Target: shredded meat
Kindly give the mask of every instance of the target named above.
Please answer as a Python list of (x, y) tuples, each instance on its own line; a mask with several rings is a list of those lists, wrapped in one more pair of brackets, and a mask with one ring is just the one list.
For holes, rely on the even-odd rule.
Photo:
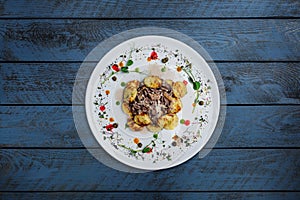
[(145, 113), (149, 115), (153, 123), (156, 124), (159, 117), (166, 114), (171, 102), (166, 98), (164, 94), (171, 96), (173, 95), (172, 92), (172, 88), (168, 84), (164, 84), (159, 88), (156, 89), (147, 87), (146, 86), (142, 84), (137, 90), (137, 95), (134, 101), (129, 104), (133, 116)]

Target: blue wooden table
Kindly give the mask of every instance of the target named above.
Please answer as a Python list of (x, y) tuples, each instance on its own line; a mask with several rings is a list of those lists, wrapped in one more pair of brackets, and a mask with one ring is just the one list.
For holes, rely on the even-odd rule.
[[(292, 0), (212, 1), (203, 2), (181, 1), (108, 1), (96, 2), (84, 0), (62, 1), (0, 0), (0, 139), (0, 199), (78, 199), (109, 198), (124, 199), (129, 198), (144, 199), (300, 199), (300, 2)], [(72, 115), (72, 89), (76, 74), (83, 60), (96, 45), (108, 37), (123, 31), (144, 26), (154, 26), (172, 29), (188, 35), (201, 44), (209, 53), (218, 67), (225, 83), (228, 105), (225, 125), (221, 136), (215, 147), (203, 160), (196, 156), (187, 162), (171, 169), (142, 174), (132, 174), (114, 170), (98, 162), (87, 150), (81, 142), (75, 128)]]

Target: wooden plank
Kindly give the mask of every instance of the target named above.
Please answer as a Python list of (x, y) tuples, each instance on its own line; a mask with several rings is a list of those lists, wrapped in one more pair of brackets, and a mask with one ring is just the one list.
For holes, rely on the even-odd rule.
[(286, 19), (276, 20), (272, 19), (242, 20), (46, 20), (0, 20), (0, 61), (82, 61), (92, 49), (105, 39), (116, 34), (129, 29), (151, 26), (163, 27), (179, 31), (190, 36), (202, 45), (208, 52), (211, 56), (213, 60), (232, 61), (300, 61), (299, 30), (300, 19)]
[(180, 18), (210, 18), (215, 17), (219, 18), (242, 17), (300, 17), (299, 8), (299, 2), (290, 0), (286, 1), (282, 0), (272, 1), (274, 0), (266, 0), (262, 1), (258, 0), (248, 1), (247, 0), (233, 1), (226, 0), (226, 1), (219, 0), (215, 1), (194, 1), (192, 2), (187, 0), (181, 1), (160, 1), (156, 0), (148, 1), (103, 1), (95, 3), (86, 0), (84, 1), (77, 0), (73, 1), (51, 1), (47, 0), (41, 1), (26, 0), (28, 1), (16, 0), (7, 0), (2, 3), (1, 18), (16, 17), (20, 18), (24, 17), (31, 18), (51, 17), (66, 18), (72, 17), (79, 18), (136, 18)]
[(90, 155), (86, 149), (76, 150), (54, 150), (46, 149), (40, 150), (2, 149), (0, 162), (1, 170), (0, 188), (4, 191), (101, 191), (184, 191), (236, 191), (240, 190), (255, 191), (270, 191), (274, 190), (278, 191), (282, 190), (286, 191), (298, 191), (300, 186), (299, 177), (299, 169), (300, 165), (299, 154), (300, 150), (248, 150), (213, 150), (204, 159), (200, 159), (196, 156), (188, 162), (177, 167), (165, 170), (140, 174), (120, 172), (104, 166)]
[[(62, 64), (58, 63), (34, 64), (12, 64), (6, 63), (4, 64), (0, 64), (1, 84), (0, 94), (1, 98), (0, 102), (3, 104), (64, 104), (72, 104), (72, 93), (77, 71), (80, 67), (80, 63)], [(81, 103), (84, 103), (83, 97), (86, 91), (82, 91), (81, 98)], [(85, 81), (88, 81), (89, 77), (84, 77)], [(79, 101), (75, 102), (79, 104)]]
[[(225, 125), (221, 135), (215, 147), (220, 148), (288, 148), (300, 148), (300, 125), (299, 121), (300, 117), (300, 106), (241, 106), (228, 106)], [(69, 106), (16, 106), (0, 106), (0, 125), (1, 129), (0, 136), (0, 147), (21, 147), (66, 148), (71, 148), (83, 147), (74, 125), (72, 113), (72, 108)], [(87, 135), (88, 138), (83, 139), (88, 142), (88, 147), (97, 147), (98, 145), (92, 136)], [(77, 107), (75, 115), (84, 114), (84, 107)], [(82, 127), (86, 124), (82, 122)], [(88, 124), (85, 128), (88, 129)]]
[(276, 199), (280, 200), (285, 199), (298, 199), (300, 195), (300, 192), (43, 192), (28, 192), (24, 193), (20, 192), (4, 192), (0, 193), (3, 200), (20, 199), (24, 200), (28, 199), (30, 200), (53, 199), (66, 199), (79, 200), (86, 199), (84, 200), (94, 199), (109, 200), (114, 199), (118, 200), (129, 199), (141, 199), (145, 200), (162, 199), (171, 199), (175, 200), (190, 199), (238, 199), (259, 200), (263, 200), (267, 199), (270, 200)]
[[(300, 63), (216, 63), (219, 69), (225, 84), (228, 104), (300, 104)], [(80, 63), (25, 63), (2, 63), (0, 66), (0, 73), (1, 81), (0, 88), (1, 104), (72, 104), (72, 93), (77, 71), (80, 67)], [(80, 104), (84, 104), (85, 87), (76, 93), (73, 103)], [(87, 85), (89, 74), (85, 76), (81, 76), (82, 85)], [(87, 63), (90, 72), (94, 67), (95, 63)]]

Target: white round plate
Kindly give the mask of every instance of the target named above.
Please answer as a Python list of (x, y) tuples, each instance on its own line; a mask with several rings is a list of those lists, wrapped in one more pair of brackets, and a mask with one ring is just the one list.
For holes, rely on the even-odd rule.
[[(150, 170), (155, 170), (169, 168), (180, 164), (188, 160), (200, 151), (208, 141), (212, 134), (217, 124), (220, 108), (220, 97), (217, 82), (211, 69), (201, 55), (184, 43), (169, 37), (149, 35), (135, 38), (126, 41), (113, 48), (102, 58), (95, 68), (90, 78), (87, 88), (85, 102), (87, 119), (92, 132), (96, 139), (104, 150), (116, 159), (125, 164), (135, 168)], [(127, 116), (122, 110), (121, 106), (124, 87), (126, 83), (132, 80), (137, 80), (141, 81), (149, 75), (156, 75), (165, 80), (170, 79), (174, 81), (181, 81), (185, 83), (187, 87), (187, 94), (181, 100), (183, 104), (182, 110), (177, 114), (180, 121), (177, 127), (173, 130), (163, 130), (157, 133), (148, 132), (145, 128), (142, 132), (134, 132), (130, 130), (126, 124), (127, 120)]]

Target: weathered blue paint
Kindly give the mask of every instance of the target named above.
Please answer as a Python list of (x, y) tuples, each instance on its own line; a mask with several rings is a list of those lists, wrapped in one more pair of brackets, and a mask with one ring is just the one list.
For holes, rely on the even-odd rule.
[(299, 32), (300, 19), (283, 19), (277, 20), (271, 19), (239, 20), (241, 19), (217, 20), (40, 20), (36, 19), (34, 20), (0, 20), (0, 61), (82, 61), (88, 54), (93, 49), (103, 40), (113, 35), (129, 29), (138, 28), (148, 26), (155, 26), (173, 29), (188, 35), (201, 44), (211, 56), (213, 60), (232, 61), (295, 61), (300, 60)]
[(95, 199), (107, 200), (116, 199), (141, 199), (145, 200), (162, 199), (166, 199), (179, 200), (186, 199), (190, 200), (197, 199), (195, 200), (204, 199), (204, 200), (211, 199), (236, 199), (259, 200), (269, 200), (296, 199), (300, 196), (300, 192), (278, 192), (274, 193), (270, 192), (215, 192), (198, 192), (194, 191), (190, 192), (141, 192), (137, 191), (137, 192), (50, 192), (31, 192), (27, 193), (15, 192), (6, 192), (2, 193), (3, 200), (20, 199), (24, 200), (57, 199), (66, 199), (79, 200), (86, 199), (84, 200)]
[[(300, 2), (295, 0), (211, 1), (104, 1), (96, 3), (84, 0), (60, 1), (5, 0), (0, 3), (0, 142), (0, 199), (109, 199), (113, 198), (132, 199), (299, 199), (300, 185), (299, 179), (300, 115), (299, 96), (300, 86), (299, 76), (300, 46), (299, 30), (300, 24)], [(80, 63), (95, 46), (108, 37), (125, 30), (145, 26), (155, 26), (174, 29), (188, 35), (200, 43), (217, 63), (225, 83), (229, 105), (224, 130), (214, 150), (208, 156), (201, 160), (196, 157), (186, 163), (172, 169), (144, 174), (127, 174), (107, 168), (92, 157), (83, 147), (77, 135), (73, 122), (70, 103), (73, 82)], [(79, 104), (84, 94), (77, 94)], [(90, 147), (95, 147), (95, 141), (91, 140)]]
[(114, 170), (103, 165), (97, 160), (85, 149), (60, 150), (50, 149), (31, 149), (21, 150), (7, 149), (1, 151), (1, 157), (0, 164), (5, 167), (1, 170), (0, 189), (7, 191), (74, 191), (78, 190), (83, 191), (134, 191), (138, 190), (145, 191), (208, 191), (267, 190), (298, 190), (299, 186), (299, 170), (300, 164), (299, 155), (299, 151), (278, 149), (219, 149), (213, 150), (204, 159), (200, 159), (196, 156), (186, 163), (171, 169), (141, 174), (135, 174), (122, 172)]
[[(228, 106), (227, 111), (226, 122), (220, 138), (216, 146), (218, 148), (272, 148), (300, 147), (300, 125), (299, 121), (300, 115), (300, 106)], [(2, 128), (0, 135), (0, 146), (5, 147), (36, 147), (49, 148), (53, 147), (58, 148), (79, 148), (83, 147), (77, 134), (72, 117), (72, 110), (71, 106), (53, 106), (49, 107), (45, 106), (0, 106), (0, 120)], [(94, 140), (90, 140), (89, 147), (98, 147), (97, 142)], [(83, 105), (78, 111), (85, 113)]]
[[(222, 76), (225, 85), (227, 100), (228, 104), (300, 104), (300, 63), (232, 63), (216, 63)], [(1, 79), (0, 92), (0, 103), (5, 104), (72, 104), (72, 94), (73, 86), (77, 71), (81, 63), (42, 63), (36, 64), (32, 63), (28, 64), (16, 63), (2, 63), (0, 66), (0, 75)], [(76, 95), (73, 103), (80, 104), (84, 104), (85, 87)], [(87, 83), (89, 78), (81, 76), (80, 80)], [(95, 64), (89, 63), (92, 70)]]
[(2, 18), (13, 17), (41, 18), (42, 17), (59, 18), (63, 17), (67, 18), (71, 17), (80, 18), (118, 18), (122, 19), (127, 18), (151, 18), (155, 19), (164, 18), (210, 18), (215, 17), (219, 18), (242, 17), (300, 17), (299, 6), (299, 2), (291, 0), (263, 0), (265, 1), (255, 0), (250, 1), (246, 0), (232, 1), (227, 0), (191, 1), (186, 0), (182, 1), (161, 1), (157, 0), (147, 1), (113, 1), (107, 0), (96, 2), (84, 0), (54, 1), (49, 0), (39, 1), (5, 0), (7, 1), (3, 1), (1, 16)]

